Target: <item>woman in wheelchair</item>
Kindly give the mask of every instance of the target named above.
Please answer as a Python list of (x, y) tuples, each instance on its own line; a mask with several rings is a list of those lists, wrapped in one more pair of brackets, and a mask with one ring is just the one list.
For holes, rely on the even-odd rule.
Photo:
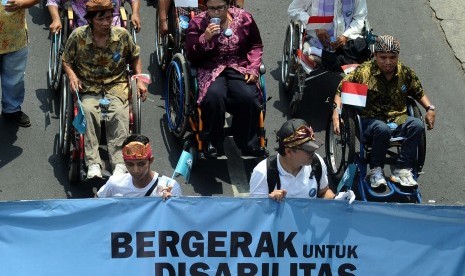
[[(47, 0), (47, 5), (52, 21), (50, 25), (50, 32), (55, 33), (59, 32), (62, 28), (62, 23), (60, 17), (59, 11), (59, 7), (64, 7), (64, 3), (68, 0)], [(87, 25), (88, 23), (85, 17), (86, 13), (86, 3), (90, 0), (71, 0), (71, 6), (75, 16), (76, 16), (76, 25), (75, 27)], [(131, 5), (132, 12), (131, 19), (134, 26), (136, 32), (139, 32), (141, 27), (140, 14), (139, 12), (140, 8), (140, 0), (127, 0)], [(124, 4), (124, 0), (117, 0), (113, 8), (113, 15), (112, 26), (122, 26), (120, 15), (120, 7)]]
[[(229, 112), (233, 116), (231, 127), (236, 144), (241, 150), (243, 155), (259, 156), (264, 154), (257, 137), (257, 128), (260, 110), (260, 96), (261, 92), (257, 83), (263, 50), (262, 40), (257, 26), (251, 14), (245, 10), (230, 6), (227, 0), (203, 0), (208, 9), (191, 20), (187, 32), (185, 48), (189, 61), (198, 68), (197, 74), (199, 90), (199, 95), (197, 101), (202, 110), (201, 118), (203, 122), (203, 129), (201, 139), (206, 142), (206, 154), (212, 156), (222, 152), (224, 133), (225, 111)], [(216, 20), (220, 23), (210, 23)]]
[[(63, 56), (63, 68), (69, 78), (71, 92), (79, 91), (81, 101), (87, 123), (87, 130), (84, 136), (85, 159), (88, 169), (87, 178), (101, 177), (102, 161), (98, 152), (101, 133), (101, 110), (99, 105), (101, 98), (110, 100), (105, 117), (106, 137), (110, 159), (114, 169), (113, 174), (121, 174), (126, 172), (121, 150), (121, 146), (124, 140), (129, 134), (129, 110), (128, 99), (127, 64), (131, 65), (135, 74), (141, 74), (142, 65), (139, 57), (140, 49), (133, 41), (129, 33), (126, 29), (111, 26), (113, 16), (112, 14), (113, 6), (110, 0), (92, 0), (86, 3), (87, 12), (86, 18), (90, 25), (77, 28), (71, 35), (66, 44)], [(146, 98), (147, 89), (142, 81), (137, 81), (137, 88), (142, 100)]]
[(298, 21), (307, 26), (310, 16), (334, 16), (331, 28), (327, 29), (319, 28), (306, 31), (306, 40), (303, 46), (303, 52), (305, 55), (305, 61), (311, 68), (315, 68), (321, 65), (326, 69), (333, 71), (342, 71), (341, 66), (346, 64), (361, 63), (369, 59), (371, 54), (366, 41), (363, 32), (367, 18), (367, 7), (366, 0), (345, 0), (339, 1), (329, 0), (293, 0), (288, 9), (288, 13), (291, 20)]
[(366, 177), (372, 188), (376, 188), (387, 185), (383, 170), (391, 137), (404, 137), (399, 156), (396, 161), (395, 168), (391, 177), (390, 181), (405, 187), (416, 188), (418, 184), (412, 172), (416, 160), (418, 147), (424, 131), (423, 123), (420, 118), (409, 117), (407, 113), (407, 101), (409, 96), (421, 104), (426, 110), (425, 121), (429, 130), (433, 129), (435, 121), (435, 108), (430, 102), (423, 89), (420, 81), (412, 69), (402, 64), (399, 60), (400, 42), (391, 35), (385, 35), (377, 38), (375, 46), (374, 60), (365, 62), (342, 80), (337, 90), (334, 101), (336, 107), (333, 112), (332, 119), (335, 133), (339, 135), (340, 131), (339, 120), (339, 111), (341, 107), (341, 92), (343, 81), (368, 85), (368, 92), (365, 107), (359, 110), (364, 139), (372, 144), (371, 157), (369, 161), (370, 170)]

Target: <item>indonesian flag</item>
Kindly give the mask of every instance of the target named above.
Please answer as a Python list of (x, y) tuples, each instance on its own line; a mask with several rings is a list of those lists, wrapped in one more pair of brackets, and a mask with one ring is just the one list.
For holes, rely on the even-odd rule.
[(368, 86), (364, 84), (355, 83), (344, 81), (342, 84), (341, 99), (343, 104), (365, 107), (366, 103), (367, 94), (368, 88)]
[(345, 74), (347, 75), (356, 69), (359, 65), (360, 64), (349, 64), (341, 66), (342, 69)]
[(308, 21), (307, 24), (307, 30), (324, 29), (328, 30), (332, 28), (333, 26), (333, 22), (334, 16), (311, 16)]
[(313, 71), (316, 66), (315, 62), (311, 60), (304, 54), (302, 52), (300, 49), (297, 49), (297, 55), (299, 63), (303, 66), (302, 67), (307, 74), (309, 74)]
[(131, 77), (131, 81), (132, 80), (138, 79), (147, 84), (150, 84), (151, 82), (151, 80), (150, 75), (146, 74), (136, 74)]

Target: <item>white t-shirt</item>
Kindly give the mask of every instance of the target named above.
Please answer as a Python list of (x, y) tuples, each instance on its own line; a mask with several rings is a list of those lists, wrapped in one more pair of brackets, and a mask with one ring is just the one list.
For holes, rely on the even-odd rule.
[(154, 185), (156, 179), (158, 178), (157, 186), (152, 192), (150, 196), (155, 196), (159, 197), (161, 195), (158, 193), (163, 187), (171, 186), (172, 188), (171, 192), (173, 196), (182, 196), (182, 191), (180, 186), (174, 179), (164, 176), (159, 177), (159, 173), (155, 173), (154, 177), (150, 183), (144, 188), (139, 188), (135, 187), (132, 180), (132, 176), (128, 173), (116, 176), (111, 176), (106, 183), (106, 184), (101, 187), (97, 193), (97, 196), (101, 198), (108, 197), (141, 197), (145, 196), (146, 192)]
[[(310, 178), (310, 176), (312, 169), (311, 165), (303, 166), (297, 175), (295, 176), (284, 170), (280, 162), (281, 155), (277, 154), (277, 165), (281, 184), (281, 188), (287, 191), (286, 197), (293, 198), (317, 198), (317, 185), (316, 176)], [(258, 164), (253, 170), (250, 181), (250, 197), (267, 197), (271, 191), (269, 191), (267, 180), (267, 168), (266, 159)], [(322, 169), (322, 174), (320, 182), (320, 190), (325, 189), (328, 185), (327, 168), (321, 156), (315, 153), (315, 155), (319, 158)]]

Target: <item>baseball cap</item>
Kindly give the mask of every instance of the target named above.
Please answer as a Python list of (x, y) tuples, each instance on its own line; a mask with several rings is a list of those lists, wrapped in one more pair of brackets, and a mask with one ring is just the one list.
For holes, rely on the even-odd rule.
[(279, 144), (285, 147), (290, 148), (298, 148), (310, 152), (315, 151), (320, 148), (321, 143), (316, 140), (315, 141), (313, 129), (307, 124), (305, 120), (299, 119), (292, 119), (285, 122), (281, 127), (276, 134)]

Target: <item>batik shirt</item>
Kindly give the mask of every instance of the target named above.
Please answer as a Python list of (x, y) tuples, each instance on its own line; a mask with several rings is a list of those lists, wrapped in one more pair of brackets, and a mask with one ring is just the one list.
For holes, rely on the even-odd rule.
[(132, 64), (133, 60), (139, 56), (140, 48), (133, 41), (131, 36), (126, 29), (119, 27), (111, 27), (109, 40), (104, 48), (100, 48), (94, 45), (90, 26), (84, 26), (76, 29), (70, 36), (67, 42), (63, 56), (63, 61), (69, 63), (83, 85), (82, 93), (98, 93), (105, 92), (116, 96), (124, 101), (128, 99), (128, 85), (126, 76), (126, 64)]
[(337, 95), (341, 95), (342, 81), (348, 81), (368, 85), (368, 91), (366, 105), (360, 112), (361, 117), (377, 118), (389, 122), (394, 122), (399, 125), (405, 122), (408, 116), (407, 109), (407, 98), (409, 96), (418, 101), (425, 95), (421, 83), (413, 70), (404, 65), (398, 61), (396, 72), (390, 81), (386, 79), (374, 60), (364, 63), (342, 80), (337, 90)]
[[(77, 26), (82, 26), (88, 24), (85, 18), (86, 12), (86, 4), (89, 0), (71, 0), (71, 6), (73, 11), (76, 18)], [(120, 9), (123, 1), (112, 0), (113, 5), (114, 7), (113, 11), (113, 15), (112, 26), (121, 26), (120, 15)], [(55, 6), (63, 9), (67, 0), (47, 0), (47, 6)], [(128, 0), (127, 3), (132, 3), (132, 0)]]
[(21, 9), (14, 12), (6, 12), (3, 5), (0, 5), (0, 54), (3, 54), (12, 52), (17, 51), (27, 46), (27, 30), (26, 19), (25, 15), (26, 11), (25, 9)]
[(212, 40), (206, 42), (204, 33), (209, 23), (210, 19), (207, 12), (203, 12), (190, 21), (185, 46), (188, 59), (196, 66), (198, 66), (198, 76), (199, 92), (198, 103), (200, 103), (205, 95), (211, 83), (227, 68), (232, 68), (242, 74), (250, 74), (259, 75), (259, 69), (263, 52), (263, 47), (261, 37), (257, 25), (250, 13), (242, 9), (231, 7), (228, 11), (232, 18), (229, 28), (232, 32), (232, 36), (228, 37), (224, 34), (224, 29), (220, 34), (213, 36)]

